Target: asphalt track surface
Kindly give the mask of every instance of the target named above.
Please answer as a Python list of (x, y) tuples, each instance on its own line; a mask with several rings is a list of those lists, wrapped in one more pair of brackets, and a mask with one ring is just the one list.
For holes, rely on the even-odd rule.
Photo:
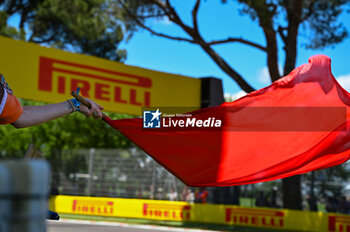
[(173, 232), (178, 232), (182, 231), (191, 232), (203, 232), (205, 231), (207, 232), (211, 230), (190, 229), (166, 227), (146, 225), (137, 225), (121, 223), (105, 222), (98, 222), (78, 220), (61, 220), (59, 221), (47, 221), (47, 232), (160, 232), (164, 231)]

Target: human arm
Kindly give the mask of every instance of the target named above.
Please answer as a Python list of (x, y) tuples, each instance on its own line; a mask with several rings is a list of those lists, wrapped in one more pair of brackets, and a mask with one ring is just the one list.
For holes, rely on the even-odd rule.
[[(0, 74), (0, 124), (10, 124), (17, 128), (22, 128), (37, 125), (77, 111), (78, 107), (78, 104), (74, 104), (75, 98), (61, 103), (38, 106), (26, 106), (22, 107), (20, 102), (13, 94), (13, 92), (6, 82), (4, 76)], [(80, 112), (84, 114), (88, 117), (92, 115), (96, 118), (101, 118), (102, 116), (101, 110), (104, 108), (94, 102), (88, 99), (83, 98), (80, 96), (82, 100), (86, 103), (87, 102), (89, 107), (87, 107), (82, 104), (80, 107)]]
[[(17, 120), (11, 124), (16, 128), (23, 128), (40, 124), (69, 114), (75, 111), (69, 103), (68, 101), (59, 103), (37, 106), (23, 106), (23, 112)], [(101, 118), (102, 116), (101, 110), (104, 108), (92, 101), (87, 99), (91, 104), (90, 109), (83, 105), (80, 106), (80, 112), (89, 117), (93, 115), (96, 118)]]

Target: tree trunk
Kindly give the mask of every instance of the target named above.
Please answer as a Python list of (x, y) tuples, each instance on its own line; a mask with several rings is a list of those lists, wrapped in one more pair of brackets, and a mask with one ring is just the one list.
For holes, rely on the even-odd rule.
[[(302, 9), (302, 0), (297, 0), (295, 1), (287, 1), (286, 6), (288, 22), (287, 35), (283, 40), (285, 44), (284, 48), (286, 57), (284, 67), (284, 75), (287, 75), (295, 68), (297, 52), (297, 42), (298, 28), (299, 28)], [(283, 198), (283, 207), (290, 209), (302, 209), (301, 183), (301, 176), (299, 175), (297, 176), (293, 176), (282, 180)]]
[(281, 77), (278, 68), (278, 53), (277, 44), (276, 33), (271, 25), (268, 26), (263, 28), (267, 44), (267, 63), (271, 80), (273, 82), (277, 80)]
[(294, 176), (283, 179), (282, 183), (283, 199), (283, 208), (302, 210), (302, 206), (301, 187), (301, 176), (299, 175), (295, 175), (297, 176)]

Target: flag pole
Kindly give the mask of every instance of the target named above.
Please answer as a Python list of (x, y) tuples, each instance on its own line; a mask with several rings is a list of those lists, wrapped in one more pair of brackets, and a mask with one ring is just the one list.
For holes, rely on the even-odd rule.
[[(71, 95), (75, 98), (82, 104), (89, 108), (91, 108), (91, 103), (83, 97), (76, 92), (74, 90), (73, 92), (72, 90)], [(102, 114), (102, 118), (104, 121), (107, 117), (108, 118), (103, 112)]]

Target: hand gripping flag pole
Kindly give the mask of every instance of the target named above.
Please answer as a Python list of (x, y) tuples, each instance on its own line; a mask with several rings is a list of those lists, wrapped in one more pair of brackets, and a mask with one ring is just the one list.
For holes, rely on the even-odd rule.
[[(89, 108), (91, 108), (91, 103), (83, 97), (77, 92), (72, 90), (71, 95), (76, 99), (82, 104)], [(103, 113), (102, 114), (102, 120), (103, 120), (107, 123), (112, 127), (116, 129), (118, 129), (114, 127), (116, 126), (113, 126), (113, 121), (117, 121), (118, 120), (113, 120), (108, 117), (108, 116)]]
[[(189, 129), (173, 130), (165, 130), (165, 128), (149, 129), (143, 128), (143, 118), (112, 120), (104, 115), (103, 120), (129, 138), (138, 146), (159, 163), (189, 186), (227, 186), (248, 184), (279, 179), (341, 164), (350, 158), (350, 101), (350, 94), (342, 88), (331, 73), (331, 59), (325, 56), (319, 55), (310, 58), (309, 63), (299, 66), (288, 75), (276, 81), (269, 86), (251, 93), (233, 102), (228, 102), (218, 106), (201, 109), (190, 113), (196, 118), (219, 118), (223, 121), (221, 129), (209, 130), (193, 130)], [(83, 99), (78, 99), (85, 104)]]
[[(91, 103), (83, 97), (81, 95), (80, 96), (78, 92), (74, 91), (73, 92), (72, 90), (71, 95), (82, 104), (89, 108), (91, 108)], [(105, 120), (106, 120), (107, 117), (109, 120), (108, 116), (106, 116), (103, 112), (102, 114), (102, 119)]]

